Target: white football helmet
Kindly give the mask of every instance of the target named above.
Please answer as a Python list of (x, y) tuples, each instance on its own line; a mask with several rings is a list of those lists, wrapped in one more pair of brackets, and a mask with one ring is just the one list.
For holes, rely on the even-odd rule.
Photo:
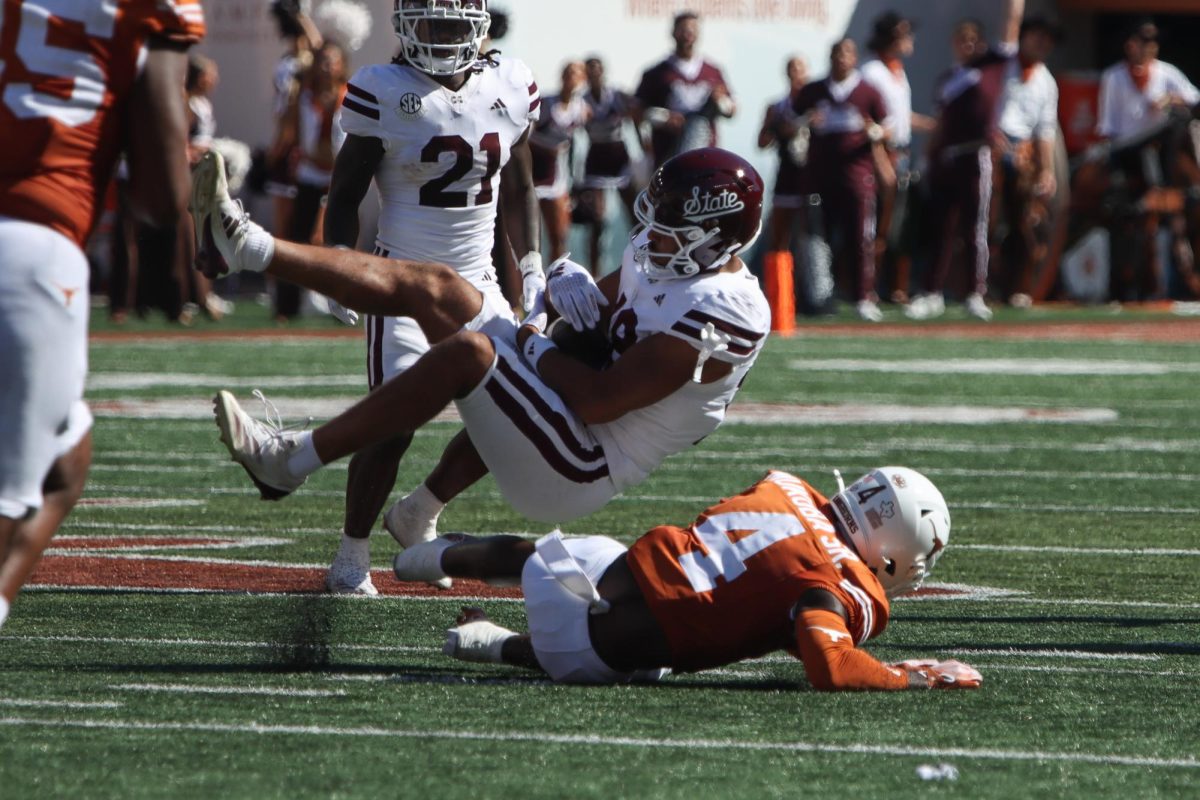
[(457, 74), (466, 70), (476, 61), (490, 25), (490, 15), (487, 10), (487, 0), (394, 0), (393, 27), (402, 44), (401, 55), (408, 63), (426, 74), (444, 76)]
[(839, 491), (830, 501), (834, 513), (858, 554), (878, 578), (889, 598), (916, 590), (931, 570), (948, 542), (951, 527), (949, 512), (942, 494), (926, 477), (911, 469), (900, 467), (883, 467), (874, 470), (845, 488), (838, 474)]

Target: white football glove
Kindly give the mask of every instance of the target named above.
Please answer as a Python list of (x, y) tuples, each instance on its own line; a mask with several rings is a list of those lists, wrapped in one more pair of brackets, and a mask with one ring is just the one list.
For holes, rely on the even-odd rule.
[(600, 318), (599, 306), (607, 306), (608, 302), (589, 271), (584, 267), (570, 260), (568, 253), (551, 264), (547, 282), (547, 292), (550, 302), (563, 318), (577, 331), (582, 332), (587, 329), (595, 328)]
[(525, 313), (531, 312), (539, 292), (545, 291), (546, 285), (546, 279), (544, 274), (541, 254), (531, 250), (519, 261), (519, 270), (521, 274), (523, 283), (522, 288), (522, 303)]

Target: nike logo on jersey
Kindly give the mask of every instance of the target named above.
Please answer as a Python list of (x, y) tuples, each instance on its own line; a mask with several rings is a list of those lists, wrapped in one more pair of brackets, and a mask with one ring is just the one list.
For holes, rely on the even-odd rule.
[(842, 639), (851, 639), (850, 634), (848, 633), (820, 626), (809, 626), (808, 630), (814, 630), (822, 632), (829, 636), (830, 640), (836, 644)]

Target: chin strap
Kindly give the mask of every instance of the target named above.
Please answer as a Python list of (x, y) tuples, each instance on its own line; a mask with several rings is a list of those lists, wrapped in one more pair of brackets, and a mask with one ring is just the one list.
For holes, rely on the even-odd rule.
[(838, 492), (841, 493), (846, 489), (843, 478), (839, 470), (835, 468), (833, 471), (833, 473), (838, 485)]

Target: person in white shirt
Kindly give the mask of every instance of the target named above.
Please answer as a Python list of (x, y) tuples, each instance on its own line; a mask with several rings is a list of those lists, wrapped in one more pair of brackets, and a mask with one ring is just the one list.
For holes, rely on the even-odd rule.
[(1124, 46), (1125, 59), (1105, 70), (1102, 76), (1099, 96), (1097, 134), (1105, 139), (1118, 141), (1145, 133), (1165, 120), (1168, 110), (1173, 106), (1193, 106), (1200, 102), (1200, 92), (1177, 67), (1157, 59), (1159, 30), (1151, 20), (1142, 20), (1132, 28)]
[[(874, 54), (860, 68), (864, 80), (878, 91), (883, 98), (887, 116), (884, 122), (887, 152), (897, 179), (894, 185), (879, 182), (877, 206), (878, 213), (875, 249), (877, 277), (892, 286), (891, 298), (894, 303), (907, 303), (911, 264), (911, 248), (904, 247), (906, 214), (906, 201), (910, 178), (910, 151), (913, 131), (928, 133), (936, 126), (932, 117), (913, 113), (911, 88), (902, 61), (912, 56), (915, 47), (914, 26), (912, 21), (893, 11), (888, 11), (874, 19), (872, 35), (866, 46)], [(893, 275), (884, 279), (889, 260), (894, 268)]]
[(1058, 86), (1044, 63), (1062, 37), (1062, 29), (1046, 17), (1033, 15), (1022, 22), (1019, 37), (1017, 59), (1008, 66), (995, 146), (998, 152), (999, 170), (995, 190), (997, 206), (1007, 224), (1008, 236), (999, 250), (1008, 252), (1002, 279), (1003, 292), (1012, 306), (1024, 308), (1030, 306), (1033, 258), (1038, 246), (1035, 229), (1036, 218), (1045, 216), (1034, 207), (1053, 195), (1057, 189), (1055, 175), (1055, 151), (1058, 134)]
[(1122, 215), (1112, 221), (1114, 294), (1120, 300), (1157, 298), (1163, 294), (1164, 284), (1156, 237), (1148, 234), (1164, 224), (1172, 231), (1177, 264), (1189, 284), (1194, 282), (1183, 216), (1173, 213), (1164, 221), (1154, 209), (1163, 206), (1148, 197), (1162, 187), (1200, 184), (1191, 159), (1180, 157), (1193, 107), (1200, 103), (1200, 91), (1175, 67), (1158, 59), (1160, 30), (1149, 17), (1133, 24), (1124, 43), (1125, 59), (1104, 71), (1100, 86), (1097, 133), (1105, 141), (1088, 152), (1105, 177), (1115, 173), (1122, 175), (1130, 204), (1146, 208), (1145, 213)]

